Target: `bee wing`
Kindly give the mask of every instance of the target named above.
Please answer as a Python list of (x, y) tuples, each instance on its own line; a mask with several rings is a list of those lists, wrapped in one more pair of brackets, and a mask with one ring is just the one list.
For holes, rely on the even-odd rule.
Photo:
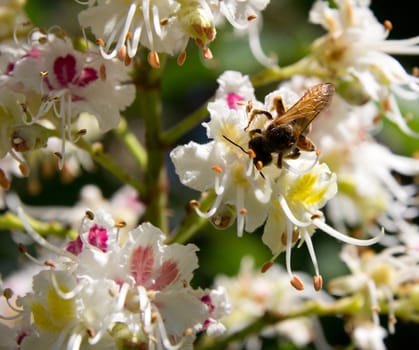
[(333, 96), (335, 89), (332, 83), (323, 83), (312, 87), (292, 106), (285, 112), (285, 114), (275, 119), (273, 123), (277, 125), (282, 124), (287, 124), (292, 122), (300, 128), (299, 133), (303, 132), (307, 127), (320, 112), (329, 105)]

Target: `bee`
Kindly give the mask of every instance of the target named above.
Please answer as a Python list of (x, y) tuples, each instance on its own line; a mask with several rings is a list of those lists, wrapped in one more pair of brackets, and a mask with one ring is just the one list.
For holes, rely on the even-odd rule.
[(249, 131), (248, 152), (228, 138), (224, 137), (229, 141), (238, 146), (252, 157), (255, 167), (259, 170), (268, 165), (273, 161), (273, 154), (277, 154), (277, 167), (282, 168), (283, 159), (297, 159), (300, 155), (301, 151), (311, 152), (317, 150), (314, 144), (307, 136), (311, 122), (317, 117), (319, 113), (329, 105), (335, 91), (333, 84), (329, 83), (322, 83), (312, 87), (293, 105), (286, 111), (282, 97), (277, 97), (274, 101), (272, 109), (275, 109), (277, 115), (274, 119), (270, 111), (255, 109), (249, 104), (247, 107), (247, 111), (250, 115), (248, 124), (244, 130), (247, 131), (254, 119), (258, 116), (263, 115), (271, 121), (262, 129), (254, 129)]

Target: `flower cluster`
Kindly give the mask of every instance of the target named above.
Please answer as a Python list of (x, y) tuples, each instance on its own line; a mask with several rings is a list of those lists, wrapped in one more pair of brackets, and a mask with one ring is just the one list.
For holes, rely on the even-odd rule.
[[(216, 287), (225, 289), (231, 301), (231, 313), (222, 318), (222, 322), (227, 328), (227, 334), (233, 334), (251, 325), (262, 317), (268, 317), (277, 318), (277, 321), (263, 328), (259, 334), (263, 337), (285, 339), (300, 347), (306, 347), (310, 343), (314, 342), (318, 348), (327, 348), (320, 330), (315, 319), (304, 316), (287, 319), (287, 315), (291, 314), (303, 306), (305, 301), (315, 298), (324, 302), (331, 301), (330, 297), (323, 291), (319, 293), (308, 290), (302, 293), (290, 288), (288, 275), (280, 266), (276, 265), (263, 274), (255, 269), (253, 260), (249, 257), (244, 257), (241, 263), (239, 272), (233, 277), (218, 275), (215, 280)], [(261, 338), (252, 336), (248, 338), (239, 340), (243, 344), (247, 344), (246, 349), (263, 349), (263, 342)], [(301, 274), (302, 279), (309, 281), (309, 276)]]
[(216, 0), (171, 0), (157, 1), (153, 0), (129, 1), (113, 0), (109, 1), (87, 1), (88, 8), (80, 12), (79, 17), (80, 25), (85, 28), (90, 28), (96, 37), (103, 57), (108, 58), (117, 57), (126, 63), (130, 62), (140, 47), (145, 47), (149, 50), (148, 61), (152, 67), (160, 68), (160, 61), (159, 54), (179, 55), (177, 61), (179, 65), (183, 64), (186, 58), (186, 49), (189, 41), (193, 40), (202, 50), (204, 59), (212, 59), (212, 53), (208, 46), (216, 37), (216, 25), (226, 18), (234, 27), (248, 32), (252, 49), (256, 58), (267, 64), (273, 63), (262, 52), (259, 41), (259, 32), (260, 12), (264, 10), (269, 3), (269, 0), (247, 0), (243, 1), (233, 0), (224, 1)]
[[(196, 254), (197, 247), (191, 244), (184, 246), (179, 244), (165, 245), (163, 232), (147, 222), (129, 232), (124, 242), (120, 242), (117, 225), (108, 213), (98, 209), (97, 213), (89, 212), (81, 223), (79, 237), (67, 243), (63, 250), (42, 239), (26, 222), (27, 231), (41, 244), (59, 254), (57, 261), (48, 263), (52, 268), (43, 270), (34, 276), (32, 292), (18, 298), (15, 315), (17, 332), (3, 329), (2, 339), (14, 338), (20, 349), (42, 349), (54, 347), (77, 349), (87, 344), (117, 349), (119, 344), (145, 346), (150, 349), (188, 348), (197, 333), (205, 330), (215, 335), (225, 328), (217, 321), (228, 309), (228, 303), (223, 292), (219, 290), (191, 289), (190, 282), (194, 271), (198, 266)], [(24, 221), (23, 210), (17, 210)]]
[(347, 246), (342, 250), (341, 257), (350, 270), (350, 275), (338, 277), (330, 282), (328, 287), (331, 293), (338, 295), (353, 295), (365, 301), (359, 304), (364, 308), (346, 320), (355, 344), (362, 349), (385, 349), (383, 339), (388, 333), (380, 326), (379, 313), (385, 310), (388, 317), (388, 330), (391, 334), (395, 332), (396, 315), (403, 319), (412, 315), (419, 315), (419, 306), (416, 301), (419, 293), (417, 281), (419, 274), (419, 257), (416, 251), (410, 251), (402, 246), (395, 246), (386, 249), (378, 254), (368, 250), (361, 253), (352, 246)]
[[(298, 100), (298, 96), (290, 89), (282, 88), (267, 95), (264, 103), (257, 101), (253, 93), (253, 88), (248, 78), (237, 72), (230, 71), (224, 73), (218, 80), (220, 86), (216, 93), (215, 100), (208, 105), (210, 121), (204, 124), (211, 141), (203, 145), (192, 142), (174, 149), (170, 154), (182, 183), (202, 192), (211, 190), (216, 198), (207, 212), (201, 211), (197, 202), (193, 200), (192, 205), (200, 216), (211, 219), (212, 223), (219, 228), (225, 228), (237, 218), (237, 235), (241, 236), (244, 230), (251, 232), (264, 224), (262, 240), (271, 250), (274, 256), (273, 261), (281, 252), (286, 251), (288, 273), (295, 288), (303, 289), (304, 285), (291, 271), (291, 248), (299, 240), (306, 243), (315, 268), (314, 284), (317, 290), (321, 288), (322, 282), (310, 236), (318, 229), (349, 243), (367, 245), (376, 242), (379, 236), (372, 240), (360, 241), (341, 234), (325, 223), (323, 213), (319, 210), (337, 193), (336, 176), (331, 172), (326, 164), (318, 162), (318, 155), (314, 152), (302, 152), (297, 141), (291, 139), (282, 152), (275, 152), (264, 142), (279, 142), (275, 138), (282, 142), (283, 134), (270, 140), (254, 135), (271, 126), (265, 124), (277, 119)], [(333, 91), (330, 85), (325, 84), (317, 87), (321, 94), (328, 97)], [(322, 97), (313, 96), (323, 103)], [(291, 127), (294, 120), (284, 127)], [(305, 95), (304, 99), (310, 99), (310, 95)], [(304, 137), (302, 132), (297, 138)]]
[[(0, 146), (0, 157), (10, 154), (19, 164), (23, 175), (27, 175), (30, 171), (22, 153), (46, 147), (48, 138), (56, 137), (61, 139), (61, 149), (54, 150), (60, 161), (60, 167), (64, 165), (65, 140), (74, 141), (80, 136), (96, 130), (76, 129), (80, 114), (86, 112), (96, 117), (99, 127), (103, 132), (116, 127), (119, 121), (121, 111), (133, 102), (135, 91), (133, 85), (127, 83), (129, 77), (127, 69), (117, 61), (104, 60), (99, 54), (92, 51), (84, 52), (75, 50), (70, 39), (62, 33), (47, 33), (35, 30), (30, 35), (27, 44), (7, 43), (0, 45), (0, 51), (2, 56), (0, 82), (0, 111), (2, 140)], [(9, 182), (6, 180), (2, 182), (2, 188), (7, 188)]]

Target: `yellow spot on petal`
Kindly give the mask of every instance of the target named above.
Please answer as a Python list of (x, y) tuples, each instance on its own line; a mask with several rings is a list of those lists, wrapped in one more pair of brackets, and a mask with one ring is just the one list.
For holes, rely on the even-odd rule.
[(322, 186), (316, 189), (315, 186), (318, 180), (318, 176), (312, 173), (308, 173), (300, 176), (288, 194), (287, 198), (293, 203), (303, 204), (301, 205), (309, 206), (319, 202), (323, 199), (327, 191), (327, 186)]

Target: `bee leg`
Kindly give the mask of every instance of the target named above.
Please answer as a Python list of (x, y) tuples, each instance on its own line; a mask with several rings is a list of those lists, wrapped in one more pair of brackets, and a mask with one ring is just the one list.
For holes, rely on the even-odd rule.
[(299, 137), (296, 144), (297, 144), (298, 148), (299, 148), (302, 150), (309, 152), (315, 151), (316, 147), (312, 141), (307, 137), (303, 135), (299, 135)]
[(285, 114), (286, 110), (284, 102), (282, 97), (280, 96), (276, 96), (273, 101), (273, 105), (271, 110), (275, 109), (277, 113), (277, 117), (279, 117)]
[(293, 148), (291, 152), (286, 155), (286, 158), (291, 159), (295, 159), (299, 158), (299, 157), (301, 154), (301, 152), (299, 148), (298, 147), (294, 147), (296, 148)]
[(271, 114), (267, 111), (259, 109), (252, 109), (250, 113), (249, 121), (247, 125), (244, 129), (245, 132), (249, 127), (252, 122), (255, 118), (256, 116), (260, 115), (264, 115), (267, 119), (272, 120), (273, 118)]
[(283, 154), (282, 153), (278, 153), (277, 164), (278, 168), (282, 169), (280, 168), (282, 168), (282, 164)]
[(249, 133), (249, 137), (252, 138), (256, 135), (258, 134), (260, 135), (262, 134), (262, 130), (260, 129), (252, 129), (254, 130), (250, 130)]

